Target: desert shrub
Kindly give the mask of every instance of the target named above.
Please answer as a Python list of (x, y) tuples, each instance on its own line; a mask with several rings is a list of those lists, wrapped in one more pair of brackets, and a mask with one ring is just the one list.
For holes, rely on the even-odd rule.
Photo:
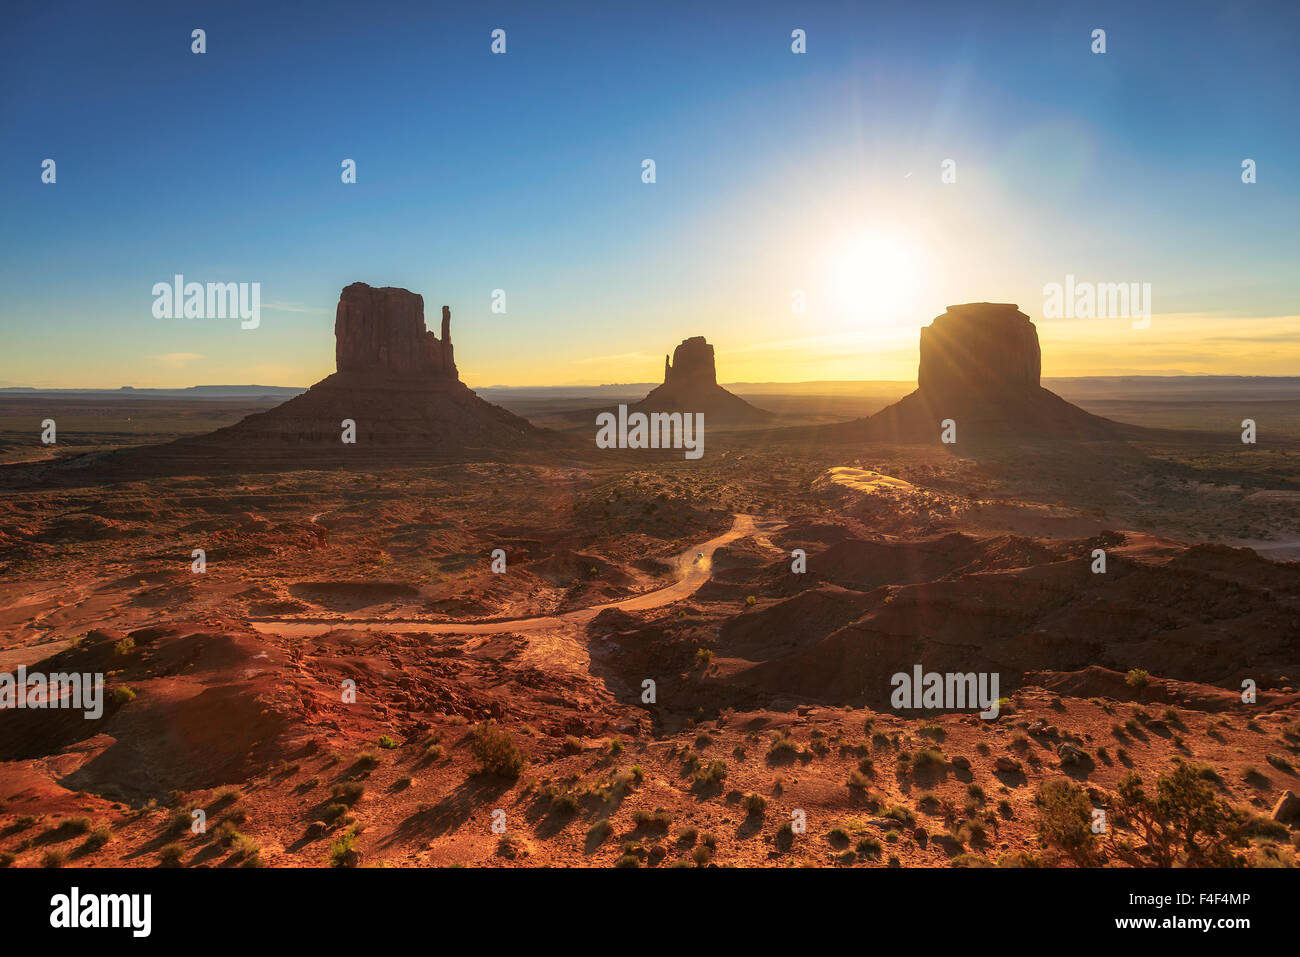
[(767, 759), (774, 761), (786, 761), (794, 759), (799, 753), (798, 745), (788, 733), (782, 732), (772, 737), (767, 753)]
[(1201, 778), (1196, 767), (1180, 761), (1172, 771), (1157, 778), (1155, 795), (1145, 792), (1141, 777), (1131, 773), (1120, 783), (1114, 807), (1115, 815), (1139, 833), (1146, 845), (1141, 851), (1116, 842), (1116, 851), (1129, 862), (1140, 862), (1145, 855), (1158, 867), (1187, 866), (1228, 866), (1237, 862), (1232, 848), (1246, 844), (1246, 816), (1216, 796), (1211, 786)]
[(587, 833), (588, 840), (598, 843), (603, 841), (613, 833), (614, 829), (612, 824), (608, 819), (602, 818), (593, 823)]
[(742, 800), (742, 805), (748, 816), (760, 816), (764, 814), (767, 806), (766, 800), (760, 795), (754, 793), (750, 793)]
[(1138, 668), (1134, 668), (1127, 673), (1126, 682), (1129, 686), (1138, 689), (1142, 689), (1148, 686), (1150, 682), (1150, 675), (1148, 671)]
[(173, 842), (162, 847), (159, 852), (159, 856), (160, 864), (165, 867), (175, 867), (179, 866), (184, 856), (185, 850), (184, 846), (178, 842)]
[(365, 786), (359, 782), (347, 781), (335, 786), (332, 791), (332, 796), (336, 798), (342, 803), (350, 806), (356, 803), (364, 795)]
[(578, 799), (570, 792), (565, 792), (556, 793), (551, 799), (550, 804), (551, 813), (561, 816), (566, 816), (574, 814), (578, 809)]
[(115, 656), (124, 656), (130, 653), (135, 648), (135, 641), (129, 636), (121, 639), (114, 644), (114, 652)]
[(999, 857), (997, 861), (997, 868), (1039, 868), (1044, 865), (1040, 856), (1031, 852), (1007, 852)]
[(919, 768), (933, 768), (942, 767), (946, 762), (944, 757), (940, 751), (932, 748), (924, 749), (918, 751), (913, 758), (913, 766)]
[(338, 868), (353, 866), (354, 858), (349, 854), (353, 849), (357, 835), (356, 830), (351, 828), (341, 834), (332, 842), (328, 851), (327, 859), (330, 866)]
[(249, 836), (236, 832), (233, 836), (229, 846), (231, 852), (230, 859), (238, 861), (245, 860), (251, 855), (256, 855), (260, 852), (256, 841)]
[(166, 825), (165, 832), (169, 834), (178, 834), (189, 830), (192, 824), (193, 819), (190, 809), (182, 808), (176, 810), (169, 815)]
[(348, 805), (341, 803), (331, 803), (325, 807), (322, 813), (322, 818), (325, 823), (329, 825), (333, 825), (340, 821), (349, 811)]
[(728, 773), (725, 762), (718, 760), (710, 761), (708, 766), (696, 772), (694, 780), (697, 787), (706, 789), (711, 788), (718, 788), (726, 778)]
[(1084, 790), (1066, 778), (1053, 778), (1041, 784), (1035, 797), (1038, 814), (1038, 834), (1044, 843), (1059, 850), (1080, 865), (1094, 862), (1096, 855), (1096, 847), (1092, 830), (1092, 807)]
[(42, 856), (40, 864), (41, 868), (61, 868), (67, 863), (67, 855), (64, 851), (57, 849), (48, 849)]
[(864, 836), (857, 842), (856, 851), (859, 855), (872, 859), (878, 859), (883, 851), (883, 846), (880, 841), (870, 836)]
[(382, 734), (378, 739), (377, 743), (379, 747), (390, 750), (398, 748), (400, 746), (397, 740), (386, 734)]
[(672, 822), (672, 815), (664, 809), (657, 809), (653, 812), (641, 810), (636, 811), (633, 815), (633, 820), (637, 828), (648, 830), (665, 831), (669, 828)]
[(884, 812), (882, 816), (896, 821), (902, 825), (910, 827), (915, 825), (915, 815), (907, 808), (901, 805), (893, 805)]
[(517, 778), (527, 759), (523, 753), (515, 744), (510, 734), (490, 723), (485, 723), (477, 726), (473, 734), (471, 744), (471, 753), (478, 763), (478, 773), (511, 778)]
[(91, 832), (83, 844), (82, 849), (85, 852), (91, 852), (99, 849), (108, 844), (111, 839), (111, 829), (106, 825), (100, 825)]
[(64, 840), (87, 833), (92, 828), (92, 822), (89, 817), (77, 816), (66, 818), (45, 832), (45, 836), (52, 840)]

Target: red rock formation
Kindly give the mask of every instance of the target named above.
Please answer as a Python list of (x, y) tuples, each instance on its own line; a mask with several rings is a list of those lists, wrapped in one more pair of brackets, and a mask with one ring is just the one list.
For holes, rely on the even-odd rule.
[[(239, 464), (282, 460), (300, 468), (309, 449), (327, 461), (370, 462), (385, 451), (406, 458), (460, 456), (480, 450), (541, 448), (562, 441), (553, 433), (535, 427), (526, 420), (480, 398), (459, 380), (450, 339), (450, 309), (442, 307), (441, 339), (425, 328), (422, 296), (404, 289), (355, 283), (342, 289), (335, 322), (337, 371), (313, 385), (309, 390), (270, 410), (249, 416), (233, 426), (165, 446), (175, 456), (210, 457), (210, 450), (228, 450)], [(355, 423), (355, 446), (341, 443), (342, 421)]]
[(425, 327), (423, 297), (407, 290), (393, 287), (374, 288), (364, 283), (355, 283), (343, 288), (336, 312), (336, 365), (337, 371), (457, 379), (450, 338), (450, 314), (448, 306), (443, 307), (441, 340)]
[(1019, 440), (1028, 437), (1069, 439), (1122, 437), (1135, 429), (1086, 412), (1040, 386), (1041, 357), (1037, 333), (1032, 321), (1013, 304), (973, 303), (952, 306), (921, 331), (918, 389), (865, 420), (827, 427), (826, 435), (853, 434), (861, 438), (908, 442), (938, 443), (943, 422), (950, 419), (956, 424), (957, 446), (984, 439)]
[(714, 348), (702, 335), (686, 339), (675, 348), (671, 366), (666, 361), (664, 385), (686, 389), (717, 385)]
[(1035, 326), (1014, 304), (986, 303), (952, 305), (928, 327), (921, 330), (918, 387), (924, 393), (939, 395), (1023, 393), (1039, 388), (1041, 367), (1040, 349)]
[(771, 413), (757, 408), (717, 384), (714, 348), (702, 335), (683, 340), (674, 351), (671, 364), (666, 355), (664, 382), (631, 408), (635, 411), (700, 412), (704, 414), (706, 427), (711, 423), (732, 425), (764, 422), (772, 417)]

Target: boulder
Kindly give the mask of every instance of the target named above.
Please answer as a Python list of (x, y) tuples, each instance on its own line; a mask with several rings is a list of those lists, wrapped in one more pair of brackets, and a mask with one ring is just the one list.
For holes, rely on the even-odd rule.
[(1271, 815), (1273, 820), (1285, 823), (1300, 817), (1300, 799), (1292, 790), (1287, 790), (1281, 796), (1273, 808)]
[(1073, 764), (1085, 765), (1090, 763), (1090, 757), (1085, 751), (1071, 744), (1063, 743), (1058, 747), (1057, 752), (1058, 757), (1062, 765)]

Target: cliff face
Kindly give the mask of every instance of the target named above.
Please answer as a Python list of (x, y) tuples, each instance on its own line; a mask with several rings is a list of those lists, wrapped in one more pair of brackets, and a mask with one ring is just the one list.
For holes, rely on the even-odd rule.
[(336, 312), (336, 367), (339, 372), (364, 373), (458, 380), (450, 336), (450, 310), (443, 306), (441, 340), (425, 327), (423, 297), (407, 290), (393, 287), (374, 288), (364, 283), (355, 283), (343, 288)]
[(951, 306), (929, 326), (921, 330), (918, 387), (923, 394), (939, 396), (981, 395), (985, 396), (1018, 395), (1037, 389), (1040, 383), (1041, 357), (1036, 329), (1030, 319), (1013, 304), (970, 303)]

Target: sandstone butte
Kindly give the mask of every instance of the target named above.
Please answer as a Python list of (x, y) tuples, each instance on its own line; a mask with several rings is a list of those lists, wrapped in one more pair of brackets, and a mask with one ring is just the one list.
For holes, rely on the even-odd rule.
[(675, 349), (671, 361), (665, 355), (664, 382), (631, 408), (634, 412), (700, 412), (704, 414), (706, 427), (717, 424), (758, 424), (771, 420), (772, 414), (754, 406), (717, 384), (714, 346), (702, 336), (695, 336), (682, 341)]
[[(372, 287), (358, 281), (341, 290), (334, 326), (336, 371), (288, 401), (212, 433), (121, 453), (105, 465), (147, 469), (222, 466), (233, 468), (320, 465), (365, 465), (378, 461), (474, 457), (480, 451), (488, 455), (572, 445), (573, 440), (541, 428), (478, 396), (459, 379), (451, 340), (450, 309), (443, 305), (440, 337), (425, 327), (423, 296), (398, 287)], [(344, 419), (355, 423), (355, 444), (342, 442)]]
[(951, 306), (920, 332), (918, 388), (896, 403), (867, 418), (847, 425), (864, 439), (911, 442), (939, 442), (942, 421), (950, 419), (956, 423), (957, 449), (965, 442), (993, 439), (1001, 441), (1121, 437), (1133, 429), (1088, 413), (1041, 386), (1041, 351), (1035, 324), (1012, 303), (969, 303)]

